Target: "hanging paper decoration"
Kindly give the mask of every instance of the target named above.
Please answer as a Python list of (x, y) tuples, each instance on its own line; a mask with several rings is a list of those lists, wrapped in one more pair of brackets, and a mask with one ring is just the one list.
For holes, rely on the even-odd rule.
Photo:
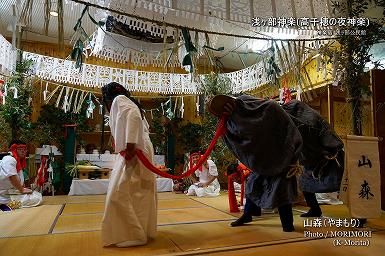
[(79, 99), (78, 104), (76, 108), (74, 113), (80, 113), (81, 108), (85, 99), (87, 95), (87, 93), (86, 93), (83, 91), (82, 91), (80, 96)]
[[(169, 65), (170, 61), (172, 58), (172, 56), (177, 56), (179, 47), (180, 47), (179, 42), (179, 30), (177, 27), (175, 30), (175, 38), (173, 48), (172, 46), (171, 51), (163, 67), (165, 68), (166, 67)], [(174, 58), (174, 60), (171, 64), (171, 65), (175, 65), (175, 59), (177, 58)]]
[(78, 103), (79, 95), (80, 95), (79, 91), (77, 91), (74, 99), (74, 102), (72, 110), (73, 114), (76, 109)]
[(76, 61), (76, 65), (75, 67), (80, 69), (82, 68), (83, 60), (83, 54), (87, 57), (88, 57), (87, 50), (85, 46), (85, 45), (90, 43), (90, 38), (82, 26), (82, 21), (83, 17), (86, 12), (91, 20), (94, 24), (100, 27), (102, 27), (105, 23), (101, 21), (97, 22), (95, 20), (90, 14), (89, 11), (89, 7), (90, 6), (86, 5), (83, 10), (80, 17), (77, 22), (74, 28), (73, 28), (75, 32), (74, 33), (70, 42), (75, 44), (71, 53), (71, 59), (75, 60)]
[(181, 104), (180, 108), (181, 114), (181, 118), (183, 118), (184, 114), (184, 100), (182, 96), (181, 99)]
[[(49, 163), (49, 166), (47, 170), (48, 174), (48, 182), (49, 188), (48, 192), (50, 192), (54, 193), (53, 190), (53, 177), (54, 173), (53, 168), (51, 163)], [(51, 190), (52, 188), (52, 192)]]
[(44, 104), (48, 104), (50, 100), (59, 88), (61, 86), (57, 87), (52, 91), (52, 92), (48, 94), (46, 100), (45, 99)]
[(68, 101), (69, 99), (69, 92), (70, 88), (68, 87), (66, 87), (66, 92), (65, 94), (63, 103), (62, 108), (63, 109), (66, 114), (70, 106)]
[(4, 86), (4, 94), (3, 92), (4, 96), (6, 96), (8, 95), (8, 87), (6, 83)]
[(0, 90), (2, 97), (2, 104), (5, 105), (5, 99), (7, 95), (7, 84), (4, 84), (4, 81), (5, 80), (1, 80), (4, 85), (4, 92), (3, 92)]
[(166, 114), (167, 118), (171, 120), (172, 119), (174, 118), (174, 114), (172, 110), (172, 108), (171, 97), (170, 99), (166, 101), (165, 105), (167, 108), (165, 112), (166, 112)]
[(92, 96), (90, 92), (89, 94), (89, 99), (87, 101), (88, 106), (86, 112), (87, 119), (88, 118), (93, 118), (93, 112), (96, 106), (95, 105), (92, 100)]
[(59, 106), (59, 105), (63, 91), (64, 91), (64, 87), (62, 87), (56, 102), (55, 107), (58, 108)]
[(284, 91), (281, 87), (279, 90), (279, 104), (281, 104), (281, 106), (284, 102), (283, 97), (284, 99)]
[(99, 114), (103, 114), (103, 105), (100, 104), (99, 107)]
[(10, 87), (9, 90), (14, 90), (14, 98), (13, 96), (14, 99), (18, 98), (18, 89), (15, 87)]
[(191, 38), (189, 31), (187, 28), (183, 27), (182, 30), (182, 34), (185, 42), (185, 46), (187, 53), (182, 62), (182, 65), (185, 66), (190, 66), (190, 73), (194, 72), (193, 71), (193, 67), (192, 54), (195, 52), (197, 52), (197, 50), (193, 44)]
[(165, 114), (164, 109), (164, 105), (165, 104), (161, 103), (162, 113), (163, 116)]
[(73, 88), (72, 92), (71, 93), (70, 97), (68, 101), (68, 106), (67, 111), (70, 111), (71, 109), (71, 107), (73, 99), (74, 91), (77, 90)]
[(277, 51), (277, 56), (279, 61), (279, 65), (281, 69), (281, 70), (284, 74), (286, 72), (286, 68), (285, 66), (283, 54), (281, 50), (280, 49), (280, 48), (275, 40), (273, 42), (274, 46)]
[(199, 96), (197, 96), (196, 99), (196, 105), (195, 103), (196, 107), (196, 116), (199, 116), (199, 110), (200, 106), (199, 101)]
[[(120, 74), (127, 74), (118, 79), (124, 79), (123, 85), (129, 86), (128, 77), (142, 86), (137, 86), (131, 87), (132, 91), (180, 95), (181, 94), (195, 94), (199, 91), (200, 83), (197, 81), (204, 79), (204, 75), (200, 75), (198, 79), (192, 79), (192, 74), (158, 73), (125, 69), (113, 68), (88, 64), (83, 64), (83, 72), (79, 72), (74, 68), (75, 64), (74, 62), (40, 55), (32, 53), (24, 52), (22, 57), (26, 59), (39, 60), (40, 65), (35, 66), (36, 76), (42, 79), (60, 83), (67, 83), (75, 85), (85, 85), (89, 87), (99, 88), (105, 84), (103, 81), (109, 82), (110, 77), (120, 77)], [(238, 93), (255, 89), (269, 82), (268, 81), (267, 75), (264, 71), (264, 64), (265, 60), (262, 60), (242, 70), (221, 74), (221, 76), (226, 77), (230, 79), (233, 93)], [(52, 66), (57, 67), (57, 70), (66, 70), (66, 72), (52, 72)], [(245, 79), (239, 79), (239, 77), (245, 77)], [(259, 74), (258, 76), (253, 74)], [(165, 86), (159, 86), (161, 84)]]
[(109, 126), (110, 124), (110, 116), (108, 115), (104, 115), (104, 124), (105, 126)]
[(302, 90), (300, 86), (297, 86), (297, 90), (296, 99), (300, 101), (301, 101), (301, 96)]
[(46, 101), (47, 97), (48, 92), (49, 94), (48, 87), (48, 82), (46, 82), (45, 90), (43, 92), (43, 100)]
[(173, 112), (175, 117), (176, 116), (177, 116), (176, 110), (178, 101), (178, 96), (175, 100), (174, 108)]
[(277, 79), (281, 72), (281, 71), (276, 62), (275, 57), (276, 53), (275, 45), (272, 43), (271, 47), (267, 50), (269, 50), (269, 54), (270, 56), (267, 62), (267, 68), (266, 72), (268, 76), (268, 78), (273, 85), (276, 85), (277, 83)]

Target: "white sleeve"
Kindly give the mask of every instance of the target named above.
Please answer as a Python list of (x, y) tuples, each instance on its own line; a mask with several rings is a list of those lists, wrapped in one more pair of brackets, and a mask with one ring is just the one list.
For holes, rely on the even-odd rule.
[(213, 161), (211, 160), (207, 160), (207, 161), (209, 168), (209, 174), (212, 176), (218, 176), (218, 172), (217, 167)]
[(14, 175), (18, 175), (16, 168), (16, 165), (17, 163), (15, 158), (11, 156), (5, 156), (0, 162), (0, 179), (4, 179)]
[(110, 123), (112, 136), (114, 137), (115, 147), (115, 152), (119, 152), (126, 149), (127, 143), (131, 143), (138, 144), (143, 131), (143, 124), (139, 108), (134, 104), (131, 100), (124, 96), (118, 96), (113, 101), (110, 113)]

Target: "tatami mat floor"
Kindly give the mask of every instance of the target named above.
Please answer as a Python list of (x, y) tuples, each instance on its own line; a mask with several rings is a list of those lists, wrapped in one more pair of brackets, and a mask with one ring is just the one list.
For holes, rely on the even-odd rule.
[[(335, 246), (336, 238), (330, 237), (330, 231), (357, 230), (350, 228), (324, 227), (304, 227), (304, 219), (298, 216), (306, 207), (295, 207), (294, 214), (295, 232), (283, 233), (278, 214), (266, 214), (247, 225), (240, 227), (230, 227), (229, 223), (239, 217), (241, 213), (229, 213), (227, 195), (223, 193), (220, 197), (212, 198), (199, 198), (173, 193), (158, 193), (158, 233), (156, 239), (144, 246), (128, 248), (101, 247), (100, 226), (104, 209), (105, 195), (85, 196), (57, 196), (44, 198), (44, 205), (33, 208), (22, 209), (7, 213), (0, 213), (0, 255), (83, 255), (185, 255), (329, 255), (381, 255), (385, 249), (385, 213), (381, 218), (369, 220), (366, 228), (359, 230), (371, 232), (371, 238), (337, 238), (353, 245)], [(327, 205), (322, 207), (324, 215), (329, 218), (349, 218), (348, 209), (342, 205), (333, 206)], [(324, 234), (329, 234), (329, 238), (311, 237), (305, 237), (305, 231), (318, 232)]]

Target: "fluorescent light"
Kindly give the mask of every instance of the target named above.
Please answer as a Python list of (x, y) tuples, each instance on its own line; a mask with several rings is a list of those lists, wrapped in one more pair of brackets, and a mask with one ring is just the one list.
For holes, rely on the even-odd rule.
[(58, 13), (55, 11), (50, 11), (50, 15), (56, 17), (58, 16)]

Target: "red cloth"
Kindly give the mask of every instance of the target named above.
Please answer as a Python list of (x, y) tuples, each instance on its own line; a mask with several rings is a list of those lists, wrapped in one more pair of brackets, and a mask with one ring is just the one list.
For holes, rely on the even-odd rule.
[(41, 155), (41, 163), (40, 167), (37, 172), (36, 183), (39, 186), (43, 186), (48, 177), (47, 176), (48, 171), (47, 173), (48, 165), (47, 167), (48, 156)]
[[(230, 211), (232, 212), (236, 212), (234, 204), (234, 199), (236, 202), (236, 198), (233, 183), (234, 179), (239, 178), (240, 178), (241, 182), (241, 188), (240, 205), (244, 205), (243, 204), (245, 185), (245, 181), (247, 177), (251, 172), (244, 164), (240, 163), (236, 168), (236, 172), (228, 176), (228, 187), (229, 185), (228, 191)], [(230, 182), (232, 185), (231, 189), (230, 187)]]
[(18, 173), (19, 172), (26, 168), (26, 158), (20, 159), (17, 153), (17, 149), (20, 148), (27, 150), (26, 149), (26, 145), (20, 144), (12, 144), (11, 148), (10, 146), (10, 150), (11, 152), (13, 157), (16, 159), (17, 163), (16, 168)]
[(249, 168), (247, 168), (244, 164), (240, 163), (237, 167), (237, 171), (241, 174), (241, 176), (247, 177), (250, 173), (251, 172)]
[(245, 194), (244, 196), (245, 190), (245, 181), (248, 176), (251, 172), (251, 170), (247, 168), (244, 164), (240, 163), (237, 168), (237, 171), (239, 171), (241, 175), (241, 201), (240, 203), (243, 207), (243, 201)]
[[(172, 179), (181, 179), (185, 177), (189, 176), (197, 170), (208, 158), (216, 143), (220, 136), (222, 136), (226, 131), (226, 126), (225, 128), (226, 120), (227, 122), (226, 117), (222, 117), (219, 122), (217, 128), (216, 132), (208, 148), (202, 157), (199, 159), (197, 164), (186, 172), (179, 176), (172, 175), (161, 171), (157, 168), (150, 162), (142, 151), (138, 149), (136, 149), (136, 154), (139, 159), (147, 169), (160, 176)], [(125, 151), (121, 151), (120, 153), (124, 158), (125, 156)]]
[(237, 174), (238, 173), (234, 173), (228, 176), (228, 196), (230, 212), (238, 212), (240, 211), (238, 207), (237, 199), (236, 198), (234, 186), (233, 179)]

